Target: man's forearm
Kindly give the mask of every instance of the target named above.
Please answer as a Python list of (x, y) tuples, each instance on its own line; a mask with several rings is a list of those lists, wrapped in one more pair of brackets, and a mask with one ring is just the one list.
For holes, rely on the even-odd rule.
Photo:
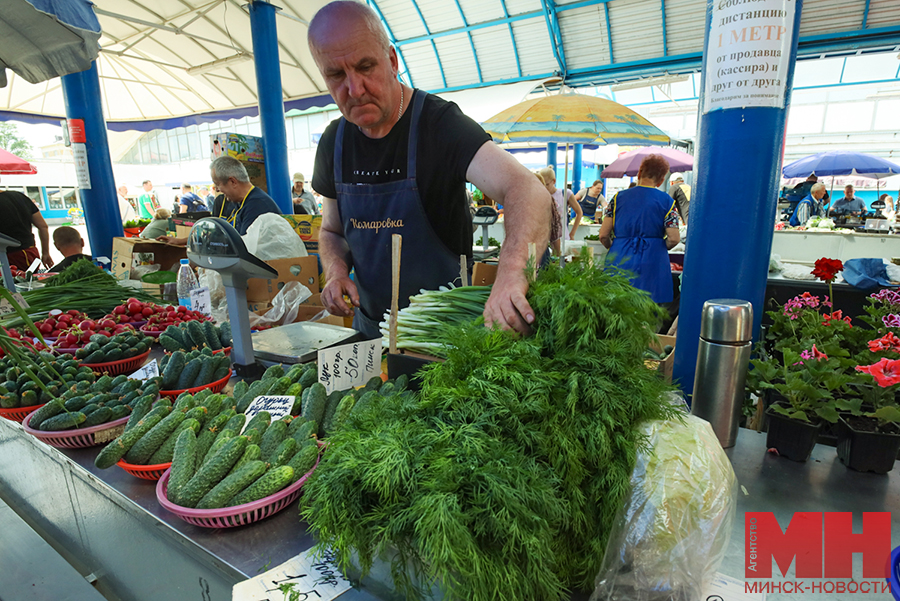
[(42, 254), (44, 255), (48, 255), (50, 251), (50, 246), (49, 227), (45, 226), (38, 228)]
[(337, 233), (322, 229), (319, 236), (319, 248), (322, 260), (323, 270), (327, 281), (341, 277), (348, 277), (352, 264), (352, 259), (348, 243), (344, 237)]
[(533, 186), (530, 177), (506, 192), (506, 196), (503, 200), (506, 236), (502, 246), (498, 270), (504, 271), (524, 269), (528, 260), (528, 244), (534, 242), (537, 255), (535, 261), (540, 261), (541, 256), (549, 241), (549, 222), (545, 203), (542, 197), (546, 192), (535, 177)]

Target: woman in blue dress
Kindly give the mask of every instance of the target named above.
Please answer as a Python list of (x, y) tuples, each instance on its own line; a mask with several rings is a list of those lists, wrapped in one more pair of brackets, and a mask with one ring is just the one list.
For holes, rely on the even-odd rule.
[(673, 289), (668, 251), (680, 241), (677, 212), (674, 206), (674, 200), (667, 194), (657, 189), (664, 181), (669, 169), (668, 163), (662, 155), (650, 154), (644, 159), (639, 169), (637, 186), (617, 193), (610, 201), (605, 212), (599, 235), (601, 241), (609, 250), (608, 259), (620, 267), (634, 273), (631, 281), (634, 286), (648, 292), (654, 302), (661, 304), (673, 301)]

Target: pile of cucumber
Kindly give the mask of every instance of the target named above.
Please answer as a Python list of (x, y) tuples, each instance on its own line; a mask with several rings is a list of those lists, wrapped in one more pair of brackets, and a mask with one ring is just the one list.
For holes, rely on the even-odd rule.
[(165, 355), (160, 362), (160, 366), (162, 377), (162, 389), (166, 391), (177, 391), (201, 387), (216, 382), (229, 375), (231, 371), (230, 358), (223, 353), (213, 354), (212, 349), (207, 346), (200, 350), (195, 350), (188, 352), (176, 351), (170, 355)]
[[(22, 361), (8, 356), (0, 360), (0, 408), (8, 409), (33, 406), (47, 402), (76, 382), (85, 381), (89, 383), (96, 378), (89, 367), (82, 367), (69, 355), (54, 355), (48, 352), (35, 353), (30, 351), (22, 351), (26, 353)], [(36, 377), (33, 379), (28, 371)]]
[(304, 392), (301, 398), (301, 415), (320, 424), (317, 433), (318, 438), (326, 438), (354, 412), (358, 411), (369, 403), (376, 402), (381, 396), (406, 389), (409, 377), (404, 374), (394, 380), (383, 381), (377, 376), (371, 378), (364, 387), (342, 391), (336, 391), (326, 396), (325, 389), (321, 384), (315, 384), (308, 392)]
[(75, 356), (83, 364), (89, 365), (107, 363), (138, 356), (150, 349), (151, 341), (148, 337), (136, 332), (124, 332), (111, 337), (100, 334), (96, 334), (90, 337), (89, 343), (76, 351)]
[(105, 375), (95, 380), (86, 378), (75, 383), (59, 397), (51, 400), (32, 414), (28, 426), (43, 431), (54, 431), (85, 428), (110, 422), (131, 415), (133, 408), (152, 402), (157, 397), (159, 390), (157, 379), (144, 381), (128, 379), (124, 374), (114, 377)]
[(244, 414), (236, 414), (227, 420), (209, 444), (211, 437), (206, 432), (214, 432), (214, 425), (202, 431), (199, 437), (190, 429), (180, 433), (175, 444), (174, 456), (166, 496), (171, 502), (183, 507), (202, 509), (216, 509), (254, 502), (276, 493), (298, 480), (314, 468), (319, 454), (319, 448), (313, 433), (314, 424), (302, 418), (286, 417), (271, 423), (269, 414), (263, 411), (253, 417), (242, 435), (238, 433), (243, 425)]
[[(195, 434), (199, 434), (202, 429), (214, 426), (218, 417), (223, 414), (226, 421), (235, 415), (230, 397), (222, 394), (213, 394), (207, 389), (192, 395), (185, 393), (177, 398), (174, 404), (166, 398), (158, 400), (143, 398), (134, 406), (132, 414), (125, 427), (124, 433), (104, 448), (94, 461), (99, 469), (107, 469), (121, 459), (128, 463), (139, 465), (157, 465), (171, 462), (177, 438), (180, 433), (189, 429)], [(206, 436), (216, 438), (211, 434)]]
[(159, 336), (159, 343), (166, 351), (173, 352), (180, 350), (185, 351), (207, 347), (213, 350), (218, 350), (232, 346), (230, 322), (224, 322), (220, 325), (215, 325), (211, 322), (188, 321), (177, 325), (171, 325)]

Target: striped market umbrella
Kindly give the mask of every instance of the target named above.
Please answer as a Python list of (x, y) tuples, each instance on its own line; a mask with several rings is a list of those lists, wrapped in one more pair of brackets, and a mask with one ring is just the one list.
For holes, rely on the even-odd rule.
[(669, 137), (646, 119), (628, 108), (610, 100), (576, 93), (563, 93), (525, 101), (504, 110), (481, 124), (497, 143), (531, 142), (546, 143), (572, 143), (606, 145), (619, 144), (636, 146), (653, 145), (664, 146), (669, 144)]
[(646, 147), (623, 153), (602, 171), (601, 177), (608, 178), (619, 178), (625, 176), (636, 176), (645, 157), (651, 154), (660, 154), (668, 161), (670, 172), (678, 172), (691, 171), (693, 167), (693, 156), (673, 148), (652, 148)]

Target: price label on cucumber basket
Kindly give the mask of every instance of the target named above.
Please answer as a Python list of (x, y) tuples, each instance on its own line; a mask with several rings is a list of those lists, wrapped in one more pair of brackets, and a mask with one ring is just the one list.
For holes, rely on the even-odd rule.
[(191, 290), (190, 297), (192, 310), (211, 317), (211, 299), (209, 287), (203, 287), (201, 288)]
[(234, 585), (232, 591), (232, 601), (279, 601), (283, 599), (297, 599), (311, 601), (330, 601), (338, 597), (351, 588), (350, 583), (340, 572), (332, 552), (328, 550), (320, 556), (309, 550), (262, 574)]
[(266, 411), (270, 414), (272, 423), (273, 422), (289, 414), (296, 400), (296, 396), (278, 395), (271, 396), (259, 396), (254, 399), (245, 411), (246, 417), (244, 426), (241, 431), (242, 432), (255, 415), (262, 411)]
[(318, 381), (323, 384), (329, 393), (335, 390), (345, 390), (349, 388), (364, 385), (370, 378), (381, 375), (381, 338), (328, 348), (318, 351)]
[(154, 359), (146, 365), (129, 376), (129, 379), (141, 380), (144, 381), (159, 376), (159, 371), (157, 359)]

